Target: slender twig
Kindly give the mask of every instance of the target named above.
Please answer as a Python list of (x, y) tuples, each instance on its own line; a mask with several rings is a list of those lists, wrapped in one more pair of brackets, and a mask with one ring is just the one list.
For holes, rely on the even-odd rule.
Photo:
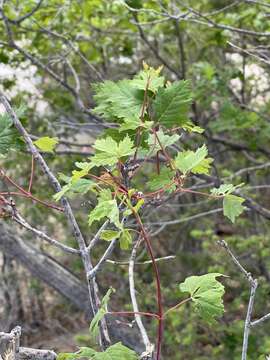
[(254, 303), (255, 295), (258, 284), (257, 279), (254, 279), (250, 273), (244, 268), (236, 257), (231, 250), (228, 245), (224, 240), (221, 240), (217, 243), (222, 247), (223, 247), (232, 259), (235, 264), (238, 268), (244, 275), (248, 281), (250, 285), (250, 294), (248, 307), (246, 316), (245, 320), (244, 331), (243, 340), (242, 351), (241, 360), (246, 360), (247, 358), (248, 344), (250, 329), (252, 325), (251, 319)]
[(100, 259), (96, 266), (87, 273), (87, 277), (90, 279), (94, 278), (96, 275), (99, 270), (100, 272), (101, 267), (103, 264), (108, 258), (111, 254), (115, 247), (118, 239), (116, 238), (111, 241), (108, 247)]
[(143, 239), (144, 239), (147, 247), (148, 252), (152, 262), (152, 264), (154, 271), (156, 283), (156, 298), (158, 309), (159, 320), (158, 324), (157, 337), (157, 345), (156, 343), (157, 351), (157, 355), (156, 360), (159, 360), (161, 355), (161, 348), (163, 332), (163, 311), (162, 298), (161, 283), (160, 278), (159, 271), (153, 252), (151, 242), (146, 231), (139, 215), (134, 211), (133, 210), (133, 214), (135, 217), (137, 222), (140, 227)]
[[(107, 258), (106, 262), (117, 265), (128, 265), (131, 263), (128, 261), (116, 261), (108, 259)], [(168, 260), (172, 260), (176, 258), (176, 256), (172, 255), (168, 256), (167, 256), (159, 258), (155, 258), (155, 261), (158, 262)], [(147, 265), (152, 263), (152, 261), (150, 260), (145, 260), (147, 261), (138, 262), (134, 262), (134, 265)]]
[(16, 19), (8, 19), (8, 21), (14, 24), (18, 25), (28, 18), (32, 16), (40, 7), (43, 1), (44, 0), (39, 0), (36, 5), (35, 5), (31, 11), (24, 15)]
[(31, 167), (31, 172), (29, 184), (28, 189), (28, 193), (30, 193), (32, 188), (34, 173), (34, 164), (35, 160), (32, 154)]
[(143, 323), (140, 315), (139, 314), (139, 309), (137, 301), (136, 294), (134, 278), (134, 268), (135, 260), (137, 252), (137, 249), (141, 241), (141, 238), (139, 237), (134, 246), (131, 253), (129, 264), (129, 282), (130, 294), (132, 305), (134, 312), (134, 317), (140, 332), (146, 349), (146, 353), (152, 357), (153, 355), (154, 346), (153, 345), (150, 341), (146, 330)]
[(63, 212), (63, 208), (60, 207), (53, 204), (47, 203), (47, 202), (37, 198), (29, 192), (25, 190), (14, 181), (5, 173), (3, 169), (0, 168), (0, 176), (4, 178), (7, 182), (14, 186), (15, 188), (19, 190), (19, 194), (15, 193), (13, 194), (24, 196), (30, 199), (47, 207), (50, 208)]
[(67, 252), (67, 253), (79, 255), (80, 251), (71, 247), (65, 245), (52, 238), (42, 231), (37, 229), (33, 227), (23, 218), (16, 212), (15, 216), (13, 216), (13, 220), (28, 230), (32, 232), (40, 238), (55, 246), (63, 251)]
[(109, 312), (108, 313), (108, 314), (115, 315), (127, 316), (131, 316), (135, 314), (141, 315), (149, 317), (157, 318), (159, 321), (160, 317), (158, 314), (157, 314), (145, 312), (140, 312), (136, 313), (133, 311), (119, 311), (113, 312), (115, 311), (111, 311)]
[(250, 325), (253, 326), (259, 325), (260, 324), (269, 319), (270, 319), (270, 313), (267, 314), (260, 318), (256, 320), (252, 321)]
[(174, 311), (176, 310), (184, 304), (187, 303), (187, 302), (192, 300), (192, 299), (190, 296), (189, 298), (185, 299), (179, 303), (174, 306), (170, 308), (165, 312), (164, 313), (163, 318), (165, 318), (169, 312)]
[[(61, 191), (61, 186), (59, 182), (48, 166), (46, 162), (35, 146), (31, 138), (25, 129), (5, 96), (0, 91), (0, 101), (3, 105), (6, 111), (12, 120), (14, 125), (25, 141), (34, 158), (40, 166), (43, 172), (47, 177), (53, 188), (57, 192)], [(87, 246), (85, 241), (70, 205), (68, 201), (65, 197), (61, 197), (61, 202), (67, 219), (75, 238), (77, 241), (81, 255), (82, 261), (84, 266), (85, 274), (87, 274), (91, 271), (93, 267)], [(98, 294), (98, 287), (95, 279), (87, 279), (87, 280), (91, 310), (92, 314), (96, 314), (100, 302)], [(101, 330), (100, 342), (101, 348), (105, 348), (110, 341), (105, 318), (100, 323), (100, 332)]]
[(100, 236), (103, 230), (105, 230), (109, 223), (109, 220), (108, 220), (104, 222), (102, 226), (101, 226), (96, 234), (90, 242), (87, 248), (88, 251), (90, 251), (96, 244), (99, 240), (100, 238)]

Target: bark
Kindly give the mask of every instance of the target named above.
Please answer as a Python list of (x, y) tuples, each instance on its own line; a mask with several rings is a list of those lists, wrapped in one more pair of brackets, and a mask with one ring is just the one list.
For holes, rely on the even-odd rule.
[(7, 360), (7, 359), (12, 360), (55, 360), (57, 356), (55, 352), (48, 350), (41, 350), (29, 348), (20, 347), (21, 327), (17, 326), (9, 333), (0, 333), (0, 359)]

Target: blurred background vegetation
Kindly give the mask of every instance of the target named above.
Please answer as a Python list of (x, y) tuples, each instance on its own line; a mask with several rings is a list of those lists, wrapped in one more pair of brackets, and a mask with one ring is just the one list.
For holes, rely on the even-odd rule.
[[(54, 155), (44, 155), (55, 173), (70, 173), (75, 161), (80, 161), (91, 154), (91, 143), (107, 125), (92, 114), (93, 100), (93, 84), (104, 80), (130, 78), (142, 68), (142, 60), (154, 67), (162, 65), (164, 73), (169, 80), (186, 79), (191, 81), (194, 100), (190, 116), (195, 124), (207, 129), (203, 134), (183, 135), (179, 141), (182, 148), (195, 148), (205, 142), (215, 162), (212, 178), (191, 179), (191, 184), (201, 184), (202, 189), (219, 185), (221, 180), (246, 184), (241, 191), (251, 205), (234, 225), (222, 216), (221, 204), (190, 194), (180, 195), (146, 215), (146, 222), (154, 234), (152, 242), (157, 258), (174, 254), (175, 259), (159, 262), (166, 307), (173, 306), (179, 294), (178, 283), (190, 275), (217, 272), (230, 276), (223, 281), (226, 288), (225, 303), (226, 315), (212, 327), (206, 325), (186, 306), (167, 318), (163, 350), (164, 359), (221, 359), (240, 359), (243, 325), (249, 297), (249, 288), (246, 281), (216, 242), (220, 239), (225, 239), (245, 266), (259, 281), (254, 312), (254, 319), (263, 315), (270, 310), (270, 226), (270, 180), (270, 66), (269, 38), (270, 32), (270, 1), (201, 0), (171, 1), (131, 0), (125, 1), (85, 0), (46, 0), (38, 2), (33, 0), (9, 0), (3, 6), (8, 23), (2, 18), (0, 22), (0, 87), (15, 105), (25, 104), (27, 108), (22, 120), (32, 136), (57, 136), (61, 141)], [(1, 252), (0, 326), (7, 331), (19, 323), (23, 326), (24, 342), (30, 345), (50, 347), (66, 351), (74, 349), (75, 344), (89, 344), (88, 325), (84, 315), (43, 282), (32, 276), (17, 260)], [(18, 197), (16, 204), (29, 222), (71, 245), (73, 240), (68, 232), (62, 215)], [(107, 263), (98, 280), (103, 292), (111, 285), (117, 290), (110, 305), (114, 309), (130, 309), (127, 266)], [(136, 286), (141, 309), (150, 311), (155, 306), (153, 277), (150, 263), (136, 266)], [(31, 155), (12, 152), (0, 159), (2, 168), (22, 186), (27, 186), (31, 167)], [(80, 260), (51, 249), (47, 244), (39, 242), (30, 234), (17, 227), (24, 240), (55, 259), (84, 280)], [(270, 323), (266, 322), (250, 333), (249, 359), (265, 359), (270, 352)], [(71, 202), (85, 235), (92, 237), (86, 219), (92, 207), (91, 198), (78, 196)], [(52, 193), (40, 171), (36, 168), (33, 193), (40, 198), (52, 201)], [(111, 259), (128, 260), (129, 252), (117, 249)], [(147, 328), (155, 337), (155, 322), (146, 319)], [(140, 261), (148, 260), (146, 252), (139, 254)], [(102, 254), (106, 244), (97, 250), (96, 257)], [(7, 224), (14, 228), (14, 224), (9, 220)], [(140, 181), (145, 182), (143, 174)]]

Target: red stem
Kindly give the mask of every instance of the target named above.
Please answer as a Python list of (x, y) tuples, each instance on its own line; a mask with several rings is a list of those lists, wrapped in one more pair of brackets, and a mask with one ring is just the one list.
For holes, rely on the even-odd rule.
[(160, 360), (161, 351), (161, 347), (163, 332), (163, 312), (162, 299), (161, 284), (159, 272), (157, 264), (154, 256), (153, 251), (150, 240), (139, 215), (134, 211), (133, 213), (141, 229), (142, 234), (147, 246), (148, 252), (150, 256), (152, 263), (155, 275), (156, 281), (156, 298), (158, 309), (158, 316), (159, 316), (158, 320), (157, 341), (156, 348), (157, 346), (157, 355), (156, 360)]
[[(2, 173), (5, 179), (12, 185), (20, 191), (20, 193), (15, 193), (14, 191), (13, 195), (22, 196), (29, 198), (49, 208), (51, 208), (62, 212), (64, 211), (63, 208), (57, 206), (46, 202), (37, 198), (27, 191), (25, 190), (15, 182), (8, 176), (6, 174)], [(7, 192), (7, 194), (11, 194), (13, 193)], [(4, 194), (3, 192), (2, 194)]]
[(160, 319), (160, 316), (158, 314), (145, 312), (141, 312), (127, 311), (120, 311), (114, 312), (114, 311), (112, 312), (108, 312), (108, 314), (115, 315), (129, 316), (132, 315), (141, 315), (145, 316), (152, 317), (159, 319)]
[(153, 132), (157, 140), (162, 152), (163, 152), (164, 155), (169, 164), (170, 168), (173, 170), (175, 170), (172, 164), (172, 160), (168, 153), (167, 153), (160, 140), (155, 129), (153, 129)]

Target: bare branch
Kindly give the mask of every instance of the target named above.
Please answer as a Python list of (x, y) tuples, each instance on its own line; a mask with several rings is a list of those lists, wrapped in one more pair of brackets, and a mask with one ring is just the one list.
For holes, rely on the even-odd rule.
[(134, 317), (142, 337), (144, 345), (146, 350), (144, 354), (144, 357), (146, 354), (152, 358), (154, 349), (154, 345), (150, 342), (147, 332), (144, 326), (140, 315), (139, 314), (139, 309), (136, 297), (136, 293), (134, 279), (134, 265), (138, 246), (139, 246), (141, 238), (139, 237), (134, 246), (131, 253), (129, 264), (129, 281), (130, 295), (132, 303), (134, 313), (135, 313)]
[(245, 321), (244, 330), (243, 342), (242, 349), (242, 354), (241, 358), (242, 360), (246, 360), (247, 358), (248, 343), (250, 330), (251, 326), (252, 326), (251, 319), (254, 303), (255, 295), (258, 284), (257, 279), (254, 279), (250, 273), (244, 268), (236, 257), (230, 249), (228, 245), (224, 240), (221, 240), (217, 242), (220, 246), (224, 248), (240, 271), (242, 272), (248, 281), (250, 285), (250, 294), (248, 307)]
[(109, 223), (109, 220), (108, 220), (106, 221), (105, 221), (98, 231), (94, 237), (90, 242), (87, 248), (88, 251), (92, 251), (91, 250), (96, 244), (99, 241), (100, 237), (100, 236), (103, 230), (105, 230)]
[(33, 227), (24, 219), (16, 212), (17, 213), (13, 216), (13, 220), (28, 230), (32, 232), (40, 238), (55, 246), (65, 252), (72, 254), (80, 255), (80, 250), (75, 249), (71, 247), (65, 245), (50, 237), (45, 233)]
[(87, 273), (87, 277), (90, 279), (94, 278), (96, 275), (99, 270), (100, 272), (101, 267), (103, 264), (108, 258), (111, 254), (115, 247), (118, 239), (113, 239), (110, 243), (108, 247), (100, 259), (96, 266)]
[[(24, 139), (30, 151), (37, 162), (40, 166), (43, 172), (47, 177), (52, 186), (56, 192), (61, 191), (61, 185), (48, 166), (46, 162), (33, 143), (31, 138), (20, 121), (4, 95), (0, 91), (0, 102), (3, 104), (6, 111), (9, 115), (18, 131)], [(87, 249), (86, 243), (74, 215), (70, 205), (67, 199), (64, 197), (60, 200), (69, 224), (80, 249), (81, 256), (86, 274), (88, 274), (93, 268), (89, 253)], [(96, 314), (100, 302), (98, 294), (98, 288), (94, 278), (87, 280), (92, 314)], [(106, 343), (110, 343), (107, 327), (105, 320), (101, 322), (101, 332), (102, 336), (101, 341), (101, 346), (103, 349)]]

